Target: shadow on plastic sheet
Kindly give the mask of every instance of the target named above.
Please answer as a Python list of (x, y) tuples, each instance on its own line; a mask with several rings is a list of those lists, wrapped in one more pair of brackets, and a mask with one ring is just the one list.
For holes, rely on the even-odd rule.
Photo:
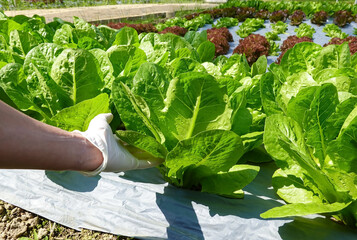
[(132, 181), (144, 183), (155, 184), (165, 184), (166, 182), (163, 178), (160, 172), (157, 168), (149, 168), (147, 169), (141, 169), (128, 171), (124, 172), (124, 174), (119, 178), (126, 179)]
[[(156, 192), (156, 202), (169, 224), (167, 228), (167, 239), (204, 239), (204, 237), (194, 205), (204, 205), (209, 209), (209, 213), (211, 217), (218, 215), (221, 216), (236, 216), (245, 219), (261, 219), (260, 214), (274, 207), (283, 205), (276, 200), (276, 196), (271, 186), (271, 177), (276, 168), (273, 163), (262, 164), (262, 169), (257, 178), (251, 183), (246, 191), (244, 199), (230, 199), (211, 194), (193, 191), (183, 189), (179, 189), (171, 185), (166, 186), (163, 194)], [(215, 227), (219, 228), (222, 226), (212, 226), (213, 229)], [(215, 229), (218, 231), (221, 229)]]
[(101, 177), (99, 175), (94, 177), (87, 177), (77, 172), (73, 171), (63, 171), (59, 172), (55, 171), (45, 171), (46, 176), (53, 182), (69, 190), (79, 192), (90, 192), (94, 190), (98, 184), (98, 180), (99, 181)]
[(341, 239), (346, 240), (353, 240), (357, 239), (357, 229), (353, 229), (347, 226), (342, 225), (332, 221), (332, 220), (322, 217), (311, 219), (300, 217), (295, 217), (293, 221), (285, 224), (279, 228), (279, 232), (281, 239), (286, 240), (316, 239), (331, 240)]
[(190, 195), (189, 191), (185, 192), (178, 192), (176, 187), (170, 185), (164, 188), (164, 194), (156, 193), (156, 201), (157, 205), (160, 209), (164, 215), (169, 225), (167, 228), (167, 239), (205, 239), (200, 225), (195, 211), (192, 205), (192, 200), (190, 199)]

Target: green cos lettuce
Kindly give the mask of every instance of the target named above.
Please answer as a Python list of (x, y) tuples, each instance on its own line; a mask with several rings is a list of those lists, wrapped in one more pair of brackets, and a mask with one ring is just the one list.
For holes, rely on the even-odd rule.
[(264, 218), (298, 216), (318, 213), (330, 215), (348, 225), (356, 226), (357, 218), (357, 171), (357, 130), (357, 82), (355, 66), (349, 52), (348, 45), (344, 44), (340, 46), (332, 45), (325, 48), (313, 43), (302, 43), (297, 45), (284, 56), (280, 66), (276, 65), (269, 66), (271, 71), (262, 77), (262, 101), (268, 115), (265, 126), (264, 143), (267, 151), (274, 159), (280, 169), (276, 171), (273, 177), (273, 185), (279, 196), (289, 204), (270, 210), (260, 215)]
[[(37, 119), (70, 131), (75, 129), (84, 131), (93, 117), (99, 113), (112, 112), (115, 116), (114, 130), (122, 120), (126, 130), (116, 132), (122, 140), (167, 161), (161, 169), (165, 179), (180, 187), (198, 188), (206, 192), (237, 198), (243, 197), (242, 188), (252, 181), (259, 171), (259, 167), (248, 165), (243, 155), (249, 151), (262, 145), (265, 116), (260, 99), (259, 81), (267, 66), (267, 59), (263, 56), (250, 68), (244, 56), (236, 55), (230, 58), (222, 57), (215, 58), (215, 46), (208, 41), (206, 30), (198, 33), (189, 31), (184, 38), (171, 34), (162, 34), (148, 33), (138, 35), (135, 30), (127, 27), (117, 30), (102, 26), (95, 27), (78, 18), (74, 18), (73, 24), (58, 19), (43, 27), (49, 29), (51, 39), (40, 38), (33, 32), (24, 32), (21, 24), (11, 19), (1, 20), (6, 28), (1, 28), (0, 43), (2, 47), (0, 57), (0, 98), (20, 110)], [(194, 29), (204, 22), (211, 21), (210, 15), (202, 15), (190, 23)]]
[[(244, 66), (250, 71), (246, 61), (237, 55), (237, 57), (225, 61), (221, 67), (220, 62), (207, 64), (203, 68), (197, 67), (202, 65), (191, 61), (191, 66), (196, 65), (191, 72), (175, 70), (171, 73), (177, 73), (173, 76), (168, 69), (162, 67), (154, 63), (146, 63), (142, 64), (133, 79), (126, 77), (117, 78), (114, 82), (112, 91), (114, 102), (124, 124), (129, 131), (117, 131), (118, 136), (122, 139), (129, 139), (125, 136), (130, 133), (130, 139), (128, 143), (156, 155), (160, 148), (160, 156), (166, 159), (162, 172), (168, 181), (180, 187), (195, 188), (199, 187), (203, 191), (238, 198), (243, 196), (242, 188), (254, 179), (260, 168), (245, 164), (241, 156), (246, 152), (261, 145), (262, 131), (264, 114), (257, 114), (253, 117), (254, 106), (259, 106), (259, 91), (253, 90), (253, 82), (259, 80), (259, 74), (251, 78), (251, 72), (246, 72), (247, 76), (233, 82), (233, 78), (225, 79), (219, 76), (215, 77), (207, 73), (206, 69), (213, 68), (217, 70), (235, 75), (234, 70)], [(259, 67), (255, 66), (255, 73), (265, 73), (264, 60)], [(173, 68), (182, 68), (182, 64), (174, 64)], [(178, 61), (187, 63), (187, 59), (184, 58)], [(224, 81), (230, 81), (231, 85), (227, 86)], [(148, 142), (144, 147), (141, 142)], [(221, 185), (226, 182), (224, 189)]]

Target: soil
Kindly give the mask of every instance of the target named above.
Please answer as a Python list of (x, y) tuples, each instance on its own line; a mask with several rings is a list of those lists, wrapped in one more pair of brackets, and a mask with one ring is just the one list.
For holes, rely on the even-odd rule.
[(135, 240), (135, 238), (120, 236), (83, 229), (82, 231), (77, 231), (36, 215), (26, 211), (20, 208), (2, 201), (0, 199), (0, 240), (35, 240), (39, 239), (48, 240), (92, 240), (96, 239), (105, 240)]

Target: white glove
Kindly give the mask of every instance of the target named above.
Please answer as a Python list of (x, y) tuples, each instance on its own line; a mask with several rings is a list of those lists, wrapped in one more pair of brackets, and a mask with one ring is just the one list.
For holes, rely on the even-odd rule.
[(109, 125), (113, 118), (113, 114), (110, 113), (106, 114), (100, 114), (93, 118), (90, 123), (88, 128), (86, 132), (82, 132), (75, 130), (74, 132), (80, 133), (82, 135), (86, 138), (102, 152), (103, 156), (103, 162), (98, 168), (93, 171), (87, 172), (80, 172), (84, 175), (89, 176), (93, 176), (98, 174), (103, 171), (108, 172), (118, 172), (136, 169), (140, 169), (153, 167), (160, 164), (163, 160), (154, 157), (146, 153), (146, 156), (141, 150), (137, 151), (137, 154), (142, 160), (137, 159), (134, 155), (133, 147), (127, 148), (132, 150), (132, 153), (129, 152), (120, 141), (113, 133)]

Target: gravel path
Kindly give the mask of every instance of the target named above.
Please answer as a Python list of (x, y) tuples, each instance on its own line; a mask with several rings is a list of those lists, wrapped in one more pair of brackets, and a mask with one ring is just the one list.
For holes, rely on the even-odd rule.
[(19, 239), (24, 240), (39, 239), (66, 240), (70, 239), (77, 240), (90, 240), (94, 239), (107, 240), (133, 240), (136, 238), (133, 238), (102, 233), (89, 230), (82, 230), (81, 232), (68, 228), (26, 211), (13, 205), (0, 201), (0, 240), (10, 240)]
[(170, 17), (175, 11), (202, 9), (210, 9), (218, 6), (218, 4), (210, 3), (187, 3), (183, 4), (130, 4), (112, 5), (89, 7), (82, 7), (50, 9), (38, 9), (14, 11), (4, 11), (7, 16), (25, 15), (31, 17), (36, 14), (45, 17), (47, 23), (53, 20), (54, 17), (58, 17), (66, 21), (73, 22), (73, 16), (80, 17), (88, 22), (101, 22), (126, 18), (144, 17), (149, 15), (166, 14)]

